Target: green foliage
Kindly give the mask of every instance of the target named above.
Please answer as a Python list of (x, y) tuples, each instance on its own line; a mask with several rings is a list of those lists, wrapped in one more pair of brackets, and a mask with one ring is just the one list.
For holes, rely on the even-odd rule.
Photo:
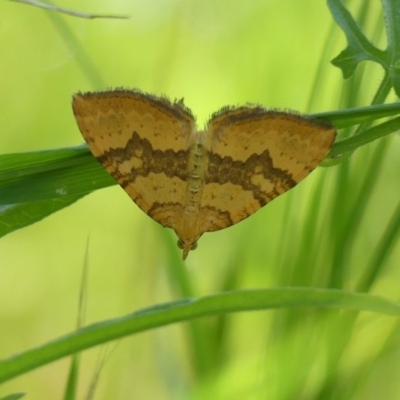
[[(400, 304), (379, 297), (336, 290), (294, 288), (272, 289), (226, 292), (197, 299), (184, 299), (167, 304), (163, 304), (139, 311), (127, 316), (99, 323), (86, 327), (57, 340), (4, 361), (0, 365), (0, 383), (20, 374), (66, 356), (74, 354), (85, 349), (136, 333), (178, 322), (185, 321), (201, 317), (228, 313), (290, 307), (322, 307), (362, 311), (378, 312), (382, 314), (400, 316)], [(77, 368), (74, 361), (73, 370)]]
[(387, 46), (386, 50), (382, 51), (372, 44), (362, 32), (356, 22), (341, 1), (337, 0), (328, 0), (328, 5), (335, 20), (345, 33), (348, 44), (347, 48), (340, 53), (331, 63), (341, 69), (345, 79), (350, 77), (354, 72), (356, 68), (361, 61), (370, 61), (375, 62), (381, 65), (385, 72), (385, 78), (390, 79), (390, 85), (395, 91), (398, 96), (400, 92), (399, 68), (400, 64), (400, 45), (398, 41), (400, 34), (400, 5), (397, 1), (391, 0), (383, 1), (383, 8), (385, 23), (387, 42)]
[[(400, 6), (396, 0), (382, 1), (387, 47), (384, 51), (372, 43), (380, 36), (380, 29), (370, 40), (363, 30), (370, 15), (371, 2), (361, 2), (357, 12), (359, 17), (339, 0), (327, 0), (328, 6), (335, 21), (345, 34), (347, 46), (332, 62), (348, 80), (341, 91), (337, 84), (330, 87), (330, 92), (317, 98), (332, 97), (335, 90), (341, 98), (339, 109), (314, 115), (332, 122), (341, 132), (322, 169), (314, 180), (289, 194), (279, 203), (266, 221), (249, 225), (237, 241), (234, 236), (199, 245), (208, 248), (209, 257), (205, 259), (197, 249), (193, 268), (188, 269), (182, 261), (174, 239), (167, 231), (155, 231), (160, 239), (141, 253), (140, 238), (131, 251), (140, 254), (135, 262), (149, 277), (149, 281), (137, 274), (128, 292), (151, 294), (150, 301), (159, 302), (152, 268), (159, 264), (166, 272), (169, 286), (160, 304), (116, 318), (104, 317), (102, 322), (91, 323), (57, 339), (23, 352), (0, 361), (0, 383), (74, 353), (64, 399), (77, 399), (78, 374), (82, 373), (81, 358), (77, 353), (104, 343), (178, 322), (186, 322), (183, 334), (170, 342), (165, 329), (162, 349), (151, 353), (160, 371), (156, 381), (146, 377), (145, 367), (137, 378), (144, 381), (144, 387), (158, 386), (164, 388), (148, 394), (149, 398), (155, 398), (216, 399), (234, 398), (249, 399), (373, 399), (377, 393), (385, 399), (397, 399), (399, 387), (385, 384), (398, 364), (398, 321), (384, 316), (400, 316), (400, 305), (388, 299), (397, 295), (395, 256), (399, 254), (400, 208), (398, 201), (398, 176), (382, 178), (382, 170), (389, 174), (398, 164), (392, 155), (396, 132), (400, 128), (399, 103), (386, 104), (392, 89), (399, 94)], [(60, 149), (0, 155), (0, 236), (4, 236), (34, 223), (63, 209), (95, 190), (115, 185), (114, 181), (92, 157), (86, 147), (68, 147)], [(83, 46), (61, 16), (50, 14), (51, 21), (72, 50), (81, 72), (94, 87), (101, 88), (105, 79), (100, 75), (101, 65), (90, 58), (90, 45)], [(174, 36), (180, 22), (191, 16), (177, 13), (170, 17), (172, 43), (164, 43), (162, 62), (157, 63), (157, 84), (162, 91), (162, 73), (180, 69), (172, 63), (178, 41), (186, 49), (190, 48), (183, 34)], [(371, 71), (361, 61), (372, 61), (384, 68), (384, 76), (372, 97), (371, 105), (365, 107), (365, 89), (371, 86)], [(239, 49), (247, 50), (247, 42), (240, 43), (223, 54), (224, 45), (213, 53), (207, 44), (212, 59), (222, 58), (225, 74), (231, 73), (225, 59)], [(246, 70), (239, 73), (240, 80), (229, 75), (229, 82), (252, 81), (247, 65)], [(317, 82), (327, 81), (327, 66), (322, 57)], [(261, 27), (267, 15), (255, 13), (249, 27), (257, 24), (257, 17), (262, 16)], [(254, 48), (252, 54), (255, 60), (263, 53)], [(123, 42), (121, 47), (126, 53), (132, 44)], [(135, 349), (135, 364), (143, 363)], [(20, 393), (3, 398), (8, 400), (20, 398)], [(139, 50), (135, 53), (146, 57), (149, 53)], [(111, 380), (120, 379), (121, 374), (117, 372)], [(302, 51), (301, 58), (307, 57), (310, 52)], [(247, 57), (241, 52), (238, 63)], [(287, 52), (295, 52), (294, 46), (289, 46)], [(143, 296), (137, 305), (148, 299)], [(190, 72), (191, 83), (195, 74)], [(203, 76), (202, 85), (208, 82)]]
[(23, 393), (14, 393), (16, 394), (12, 394), (1, 398), (0, 400), (17, 400), (22, 398), (25, 394)]

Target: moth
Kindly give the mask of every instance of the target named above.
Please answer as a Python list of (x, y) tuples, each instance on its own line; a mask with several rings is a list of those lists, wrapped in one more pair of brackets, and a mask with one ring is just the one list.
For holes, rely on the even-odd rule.
[(178, 237), (178, 245), (183, 251), (183, 260), (195, 248), (200, 237), (206, 232), (211, 232), (226, 228), (247, 218), (276, 197), (290, 189), (307, 176), (325, 157), (331, 148), (336, 136), (336, 129), (328, 123), (295, 113), (270, 110), (258, 105), (247, 105), (240, 107), (225, 107), (213, 114), (202, 130), (197, 129), (195, 117), (182, 100), (172, 102), (164, 97), (159, 97), (136, 90), (118, 89), (100, 92), (78, 93), (73, 96), (73, 111), (79, 128), (92, 153), (139, 207), (151, 217), (165, 227), (173, 228)]

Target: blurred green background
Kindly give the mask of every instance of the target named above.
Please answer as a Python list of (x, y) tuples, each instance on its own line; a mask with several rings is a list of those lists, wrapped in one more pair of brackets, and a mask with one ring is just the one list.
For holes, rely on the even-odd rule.
[[(344, 35), (334, 23), (325, 3), (312, 0), (231, 0), (211, 1), (179, 0), (93, 1), (59, 1), (57, 5), (86, 12), (130, 15), (130, 20), (88, 20), (63, 16), (11, 2), (0, 2), (0, 89), (1, 154), (67, 147), (84, 143), (71, 112), (72, 93), (118, 87), (137, 88), (155, 94), (184, 99), (202, 126), (210, 114), (223, 106), (249, 102), (309, 113), (369, 105), (383, 71), (366, 63), (350, 81), (343, 82), (340, 70), (328, 63), (346, 46)], [(351, 399), (400, 398), (400, 366), (399, 325), (395, 319), (377, 315), (294, 309), (242, 314), (204, 320), (204, 345), (208, 366), (205, 372), (194, 368), (192, 343), (185, 324), (176, 325), (121, 340), (104, 368), (97, 390), (96, 399)], [(200, 296), (224, 290), (295, 285), (367, 290), (398, 300), (400, 245), (392, 246), (386, 258), (376, 255), (399, 201), (400, 165), (398, 134), (359, 149), (337, 167), (319, 168), (295, 189), (279, 198), (247, 220), (227, 230), (205, 235), (186, 263), (195, 294)], [(94, 193), (38, 223), (4, 237), (0, 242), (0, 359), (39, 345), (74, 329), (76, 324), (80, 283), (88, 238), (89, 272), (87, 324), (181, 297), (167, 254), (176, 238), (139, 210), (119, 187), (114, 186)], [(24, 390), (33, 399), (61, 399), (70, 361), (66, 358), (6, 383), (0, 389), (0, 395)], [(363, 17), (363, 28), (383, 48), (385, 44), (380, 1), (352, 1), (350, 10)], [(82, 354), (79, 398), (83, 398), (95, 370), (99, 348)], [(362, 286), (366, 271), (371, 271), (369, 284)], [(368, 3), (367, 15), (358, 11)]]

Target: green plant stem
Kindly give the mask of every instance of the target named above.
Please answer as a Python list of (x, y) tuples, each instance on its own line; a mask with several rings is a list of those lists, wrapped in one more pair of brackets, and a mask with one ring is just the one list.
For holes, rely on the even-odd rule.
[(341, 141), (336, 142), (329, 153), (329, 157), (334, 158), (342, 154), (353, 151), (358, 148), (390, 134), (400, 129), (400, 117), (398, 117), (371, 128), (358, 135), (350, 137)]

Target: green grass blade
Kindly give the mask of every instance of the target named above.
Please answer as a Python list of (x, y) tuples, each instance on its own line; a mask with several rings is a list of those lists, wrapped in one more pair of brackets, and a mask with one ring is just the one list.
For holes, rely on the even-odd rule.
[(53, 361), (91, 347), (136, 333), (178, 322), (186, 321), (200, 317), (218, 315), (224, 313), (261, 310), (289, 307), (317, 307), (376, 312), (385, 315), (400, 316), (400, 304), (380, 297), (367, 294), (355, 293), (337, 290), (302, 288), (283, 288), (277, 289), (251, 290), (221, 293), (197, 299), (185, 299), (148, 308), (126, 316), (91, 325), (39, 347), (7, 359), (0, 362), (0, 383)]
[[(4, 166), (0, 175), (0, 205), (6, 205), (31, 202), (52, 199), (61, 199), (68, 196), (81, 196), (97, 189), (117, 184), (116, 182), (104, 169), (87, 150), (76, 155), (70, 156), (69, 149), (57, 150), (50, 154), (51, 160), (47, 160), (49, 153), (43, 153), (43, 162), (40, 162), (40, 158), (31, 153), (7, 155), (0, 157), (0, 168)], [(59, 153), (59, 159), (55, 158)]]
[(18, 400), (25, 396), (25, 393), (17, 393), (9, 395), (8, 395), (4, 397), (0, 398), (0, 400)]
[(63, 198), (44, 200), (7, 206), (0, 206), (0, 237), (4, 236), (16, 230), (23, 228), (41, 220), (46, 217), (72, 204), (84, 196), (82, 194), (77, 196), (67, 196)]
[(384, 265), (385, 261), (389, 255), (400, 235), (400, 201), (392, 216), (372, 257), (369, 264), (366, 268), (360, 282), (357, 287), (357, 291), (368, 291), (376, 280)]

